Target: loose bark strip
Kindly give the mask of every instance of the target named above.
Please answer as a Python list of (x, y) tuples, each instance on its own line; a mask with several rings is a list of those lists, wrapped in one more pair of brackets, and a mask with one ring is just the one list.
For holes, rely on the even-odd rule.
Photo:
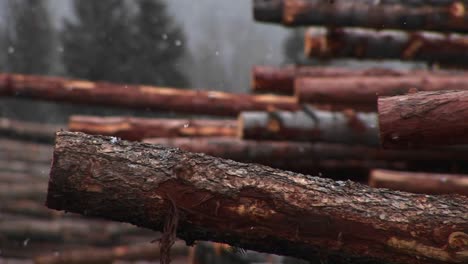
[(278, 1), (254, 0), (254, 16), (257, 21), (279, 23), (288, 26), (296, 26), (311, 25), (341, 27), (345, 26), (354, 27), (364, 27), (380, 29), (429, 30), (451, 32), (449, 31), (468, 32), (468, 16), (466, 9), (468, 2), (464, 0), (456, 1), (451, 0), (435, 1), (428, 1), (424, 0), (414, 1), (403, 1), (385, 0), (377, 2), (370, 0), (336, 0), (332, 1), (312, 0), (286, 0)]
[(236, 135), (237, 125), (235, 120), (216, 120), (166, 119), (135, 118), (131, 117), (104, 117), (82, 116), (72, 116), (69, 120), (69, 130), (74, 131), (97, 135), (115, 136), (125, 140), (140, 141), (146, 138), (163, 137), (232, 137)]
[(261, 95), (254, 96), (243, 94), (233, 94), (215, 91), (187, 90), (167, 88), (160, 88), (151, 86), (114, 84), (105, 82), (93, 82), (61, 78), (13, 74), (0, 74), (0, 96), (15, 96), (15, 98), (25, 98), (74, 103), (80, 104), (123, 107), (154, 110), (162, 110), (195, 114), (205, 114), (225, 116), (236, 116), (240, 111), (253, 110), (265, 110), (271, 108), (290, 110), (294, 110), (298, 108), (294, 98), (285, 96)]
[(295, 78), (304, 77), (312, 77), (316, 78), (331, 77), (347, 77), (370, 76), (374, 76), (379, 77), (384, 76), (399, 77), (408, 76), (445, 75), (462, 74), (463, 72), (446, 71), (438, 70), (399, 70), (387, 68), (350, 69), (348, 68), (311, 66), (300, 66), (288, 65), (283, 67), (263, 66), (254, 66), (252, 70), (252, 88), (254, 92), (281, 93), (279, 94), (294, 95), (294, 82)]
[(378, 130), (378, 122), (376, 113), (358, 113), (351, 111), (334, 112), (318, 110), (308, 106), (305, 111), (295, 112), (280, 111), (262, 112), (244, 112), (239, 115), (238, 122), (238, 137), (242, 139), (304, 141), (327, 142), (375, 146), (379, 145)]
[(422, 92), (401, 96), (379, 98), (378, 102), (380, 131), (380, 138), (383, 146), (387, 148), (404, 148), (423, 147), (437, 145), (459, 145), (468, 143), (468, 124), (466, 121), (468, 117), (468, 91), (437, 91), (433, 92)]
[(331, 29), (327, 31), (314, 29), (307, 30), (305, 41), (305, 52), (307, 56), (318, 58), (346, 58), (369, 59), (393, 59), (422, 61), (432, 63), (438, 63), (443, 65), (462, 66), (468, 66), (468, 37), (463, 35), (451, 34), (450, 35), (424, 32), (413, 32), (413, 33), (389, 30), (379, 31), (360, 29)]
[(455, 194), (455, 193), (468, 196), (468, 175), (441, 174), (421, 173), (396, 171), (380, 170), (373, 170), (370, 174), (369, 185), (378, 188), (385, 188), (415, 193), (434, 194)]
[(295, 84), (295, 90), (296, 96), (301, 103), (341, 104), (352, 105), (366, 105), (375, 109), (377, 106), (377, 98), (380, 96), (393, 96), (422, 91), (457, 90), (468, 90), (468, 76), (457, 75), (455, 76), (412, 76), (395, 78), (393, 77), (355, 77), (333, 78), (297, 78)]
[(191, 244), (197, 240), (208, 240), (231, 244), (242, 248), (300, 257), (314, 261), (322, 260), (337, 263), (351, 263), (364, 260), (372, 260), (390, 263), (462, 263), (468, 261), (468, 200), (457, 196), (447, 197), (437, 197), (376, 189), (350, 182), (339, 182), (273, 169), (265, 166), (244, 164), (166, 147), (125, 141), (114, 142), (108, 137), (86, 135), (81, 133), (59, 132), (57, 136), (47, 202), (47, 207), (120, 221), (128, 222), (155, 230), (162, 230), (167, 213), (176, 205), (179, 216), (177, 236)]
[(16, 139), (27, 140), (31, 141), (47, 143), (51, 143), (54, 141), (55, 133), (65, 126), (45, 124), (29, 122), (8, 119), (4, 118), (0, 118), (0, 136), (5, 137)]
[[(98, 264), (107, 263), (113, 263), (118, 260), (134, 261), (145, 260), (158, 260), (160, 256), (159, 251), (159, 245), (154, 243), (141, 243), (143, 244), (117, 246), (112, 248), (102, 248), (80, 249), (62, 252), (58, 255), (54, 254), (44, 255), (39, 256), (34, 259), (35, 264), (67, 264), (71, 263), (76, 264), (85, 264), (94, 263)], [(188, 254), (188, 247), (179, 241), (172, 247), (171, 254), (175, 256), (184, 256)]]

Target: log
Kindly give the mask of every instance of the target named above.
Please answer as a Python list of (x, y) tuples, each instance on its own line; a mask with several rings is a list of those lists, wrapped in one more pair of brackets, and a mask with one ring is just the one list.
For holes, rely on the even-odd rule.
[(382, 170), (374, 170), (370, 172), (369, 185), (376, 188), (385, 188), (415, 193), (434, 194), (458, 194), (468, 196), (468, 175), (443, 174), (423, 173), (396, 171)]
[(411, 148), (432, 146), (439, 145), (459, 145), (468, 143), (468, 124), (466, 121), (468, 117), (468, 91), (436, 91), (434, 92), (421, 92), (407, 95), (390, 97), (379, 98), (378, 102), (379, 116), (380, 139), (383, 147), (388, 148)]
[(353, 27), (362, 27), (382, 29), (425, 30), (451, 32), (449, 31), (468, 32), (468, 15), (465, 10), (468, 2), (464, 0), (456, 1), (451, 0), (433, 1), (422, 0), (408, 1), (385, 0), (377, 2), (370, 0), (336, 0), (332, 1), (312, 0), (284, 0), (280, 1), (254, 0), (253, 10), (255, 19), (262, 22), (281, 23), (286, 26), (297, 26), (312, 25), (338, 27), (348, 26)]
[(92, 105), (122, 107), (151, 110), (159, 110), (195, 114), (204, 114), (224, 116), (236, 116), (239, 112), (249, 110), (265, 110), (271, 108), (293, 110), (298, 108), (294, 98), (286, 96), (234, 94), (216, 91), (187, 90), (139, 85), (128, 85), (103, 82), (93, 82), (63, 78), (13, 74), (0, 74), (0, 96), (13, 96), (17, 98), (25, 98), (81, 104)]
[(0, 118), (0, 136), (15, 139), (17, 139), (43, 143), (54, 143), (55, 132), (60, 130), (64, 126), (39, 123), (30, 122), (15, 120), (4, 118)]
[(112, 136), (118, 137), (125, 140), (140, 141), (146, 138), (163, 137), (231, 137), (236, 135), (236, 122), (231, 120), (175, 119), (156, 119), (144, 118), (122, 117), (104, 117), (82, 116), (73, 116), (69, 118), (69, 131), (83, 132), (88, 134)]
[[(65, 251), (58, 254), (45, 254), (34, 258), (35, 264), (88, 264), (93, 263), (100, 264), (107, 263), (111, 264), (118, 260), (134, 261), (143, 260), (159, 260), (160, 256), (159, 244), (151, 243), (140, 243), (142, 244), (130, 245), (123, 245), (110, 248), (101, 248), (81, 249)], [(188, 254), (188, 247), (184, 245), (180, 240), (174, 244), (171, 250), (171, 254), (175, 256), (183, 256)]]
[(314, 29), (307, 30), (305, 37), (305, 52), (308, 57), (324, 59), (333, 58), (379, 59), (391, 59), (427, 62), (431, 64), (437, 63), (442, 65), (451, 66), (468, 66), (468, 37), (456, 34), (441, 34), (426, 32), (405, 32), (388, 30), (380, 31), (347, 28), (331, 29), (327, 31)]
[(468, 76), (456, 75), (458, 76), (416, 76), (400, 77), (396, 78), (392, 77), (355, 77), (333, 78), (297, 78), (295, 82), (295, 93), (300, 103), (342, 104), (351, 105), (366, 105), (377, 110), (377, 98), (380, 96), (393, 96), (422, 91), (457, 90), (468, 90)]
[(289, 95), (294, 95), (294, 82), (295, 78), (304, 77), (312, 77), (316, 78), (331, 77), (347, 77), (370, 76), (374, 76), (378, 77), (385, 76), (400, 77), (404, 76), (425, 75), (442, 75), (463, 74), (463, 72), (436, 70), (401, 70), (386, 68), (378, 68), (356, 69), (334, 67), (302, 66), (288, 65), (283, 67), (263, 66), (254, 66), (252, 70), (252, 89), (254, 92), (269, 93), (275, 93)]
[[(191, 245), (197, 240), (209, 240), (228, 244), (248, 249), (298, 257), (314, 261), (329, 261), (335, 263), (360, 263), (364, 260), (382, 263), (462, 263), (468, 261), (468, 200), (461, 196), (438, 197), (375, 189), (352, 182), (339, 182), (274, 169), (265, 166), (239, 163), (181, 150), (135, 142), (115, 141), (108, 137), (86, 135), (81, 133), (57, 132), (56, 142), (46, 205), (52, 209), (63, 210), (130, 223), (155, 230), (171, 225), (177, 236)], [(166, 230), (167, 237), (175, 234)]]
[(238, 137), (242, 139), (301, 141), (324, 142), (377, 146), (379, 145), (378, 130), (378, 122), (376, 113), (357, 113), (351, 110), (339, 112), (322, 111), (311, 107), (304, 107), (305, 111), (294, 112), (282, 111), (258, 112), (244, 112), (239, 115), (238, 122)]

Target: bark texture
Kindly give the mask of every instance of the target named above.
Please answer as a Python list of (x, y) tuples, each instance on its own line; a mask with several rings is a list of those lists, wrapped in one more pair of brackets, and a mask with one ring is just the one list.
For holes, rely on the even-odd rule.
[(113, 143), (109, 137), (89, 136), (81, 133), (58, 132), (46, 206), (54, 209), (63, 210), (127, 222), (161, 231), (165, 224), (177, 221), (176, 234), (190, 244), (197, 240), (209, 240), (227, 243), (249, 249), (301, 257), (319, 262), (324, 260), (336, 263), (354, 263), (358, 261), (400, 263), (465, 263), (468, 259), (468, 200), (460, 197), (438, 197), (380, 190), (349, 182), (339, 182), (282, 171), (259, 165), (249, 165), (165, 147), (122, 141)]
[[(417, 1), (403, 1), (385, 0), (376, 2), (372, 0), (337, 0), (333, 1), (311, 0), (283, 0), (277, 4), (278, 1), (268, 1), (276, 3), (274, 5), (254, 4), (254, 16), (257, 21), (281, 23), (288, 26), (296, 26), (311, 25), (341, 27), (343, 26), (356, 27), (364, 27), (380, 29), (429, 30), (451, 32), (449, 31), (468, 32), (468, 16), (466, 9), (468, 2), (464, 0), (456, 1), (451, 0), (435, 1), (415, 0)], [(261, 2), (268, 2), (266, 1), (254, 1), (254, 3)], [(281, 9), (282, 15), (278, 15)]]
[(383, 96), (393, 96), (422, 91), (461, 90), (468, 90), (468, 77), (463, 75), (449, 76), (434, 76), (429, 75), (425, 76), (411, 76), (395, 78), (393, 77), (356, 77), (334, 78), (297, 78), (295, 84), (295, 91), (299, 102), (304, 103), (338, 104), (357, 105), (366, 105), (375, 109), (377, 106), (377, 98)]
[(462, 66), (468, 66), (468, 37), (462, 35), (452, 34), (441, 34), (425, 32), (406, 32), (386, 30), (382, 31), (378, 31), (362, 29), (351, 29), (331, 29), (327, 31), (312, 29), (307, 31), (305, 39), (305, 52), (307, 56), (318, 58), (346, 58), (369, 59), (387, 59), (410, 60), (422, 61), (430, 63), (438, 63), (443, 65)]
[(69, 120), (68, 126), (70, 131), (84, 132), (88, 134), (112, 136), (118, 137), (125, 140), (140, 141), (146, 138), (163, 137), (232, 137), (236, 135), (237, 125), (235, 120), (219, 120), (167, 119), (155, 119), (145, 118), (123, 117), (104, 117), (82, 116), (72, 116)]
[(468, 196), (468, 175), (421, 173), (396, 171), (380, 170), (373, 170), (370, 175), (369, 184), (370, 186), (378, 188), (385, 188), (415, 193), (434, 194), (459, 194)]
[(33, 141), (41, 143), (50, 143), (54, 142), (55, 134), (54, 133), (65, 127), (64, 126), (56, 125), (44, 124), (29, 122), (15, 120), (3, 118), (0, 118), (0, 136), (5, 137), (16, 139)]
[(0, 74), (0, 96), (10, 96), (65, 102), (81, 104), (88, 104), (156, 110), (163, 110), (195, 114), (205, 114), (225, 116), (236, 116), (240, 111), (253, 110), (266, 110), (270, 108), (293, 110), (298, 108), (294, 98), (285, 96), (261, 95), (254, 96), (243, 94), (233, 94), (215, 91), (187, 90), (138, 85), (122, 85), (103, 82), (92, 82), (81, 80), (13, 74)]
[(311, 107), (304, 107), (305, 111), (293, 112), (281, 111), (259, 112), (244, 112), (239, 115), (238, 124), (238, 137), (244, 139), (252, 139), (261, 140), (265, 139), (276, 140), (304, 141), (327, 142), (375, 146), (379, 145), (378, 130), (378, 122), (376, 113), (357, 113), (352, 110), (337, 112), (324, 111), (315, 109)]
[(387, 148), (407, 148), (422, 147), (438, 145), (456, 145), (468, 143), (468, 124), (466, 121), (468, 117), (468, 91), (436, 91), (434, 92), (422, 92), (401, 96), (387, 97), (379, 98), (378, 103), (379, 116), (380, 138), (383, 146)]
[(421, 75), (447, 75), (456, 73), (452, 72), (437, 70), (432, 70), (428, 71), (420, 70), (399, 70), (387, 68), (350, 69), (350, 68), (329, 67), (309, 66), (300, 66), (288, 65), (283, 67), (263, 66), (254, 66), (252, 70), (252, 87), (253, 91), (257, 92), (276, 93), (290, 95), (294, 95), (294, 82), (295, 78), (304, 77), (312, 77), (316, 78), (331, 77), (345, 77), (382, 76), (388, 76), (395, 77)]

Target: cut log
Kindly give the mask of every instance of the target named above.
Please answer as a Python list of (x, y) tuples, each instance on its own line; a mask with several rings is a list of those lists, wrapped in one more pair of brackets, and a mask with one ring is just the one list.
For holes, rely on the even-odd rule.
[(295, 90), (296, 96), (301, 103), (339, 104), (354, 105), (366, 105), (375, 109), (377, 108), (377, 98), (380, 96), (392, 96), (401, 95), (418, 91), (460, 90), (468, 90), (468, 76), (457, 75), (455, 76), (412, 76), (395, 78), (393, 77), (355, 77), (333, 78), (297, 78), (295, 82)]
[(378, 146), (379, 142), (378, 122), (376, 113), (357, 113), (352, 110), (337, 112), (323, 111), (315, 109), (311, 107), (304, 107), (305, 111), (293, 112), (281, 111), (259, 112), (244, 112), (239, 115), (238, 122), (238, 137), (243, 139), (270, 140), (303, 141), (326, 142)]
[(296, 26), (311, 25), (341, 27), (343, 26), (356, 27), (364, 27), (380, 29), (429, 30), (451, 32), (449, 31), (468, 32), (468, 15), (465, 10), (468, 3), (464, 0), (458, 1), (449, 0), (437, 1), (418, 0), (414, 1), (401, 1), (387, 0), (376, 2), (372, 0), (336, 0), (332, 1), (312, 0), (284, 0), (280, 1), (254, 0), (254, 16), (257, 21), (279, 23), (289, 26)]
[(58, 132), (57, 136), (47, 202), (48, 208), (63, 210), (130, 223), (162, 231), (164, 226), (175, 224), (174, 228), (177, 236), (191, 244), (197, 240), (209, 240), (233, 245), (249, 249), (299, 257), (314, 261), (329, 261), (335, 263), (354, 263), (372, 260), (381, 263), (462, 263), (468, 261), (468, 200), (462, 196), (438, 197), (376, 189), (350, 182), (338, 182), (274, 169), (258, 165), (250, 165), (160, 146), (122, 141), (115, 142), (109, 137), (91, 136), (80, 133)]
[(312, 28), (306, 32), (305, 43), (305, 52), (307, 56), (321, 59), (334, 58), (380, 59), (392, 59), (421, 61), (431, 63), (437, 63), (442, 65), (461, 66), (468, 66), (468, 37), (462, 35), (452, 34), (449, 35), (425, 32), (413, 32), (413, 33), (389, 30), (379, 31), (360, 29), (331, 29), (327, 31)]
[(374, 170), (370, 173), (369, 184), (370, 186), (378, 188), (385, 188), (415, 193), (434, 194), (459, 194), (468, 196), (468, 175), (441, 174), (421, 173), (396, 171), (380, 170)]
[(295, 78), (304, 77), (312, 77), (316, 78), (331, 77), (347, 77), (370, 76), (375, 76), (379, 77), (384, 76), (400, 77), (404, 76), (425, 75), (444, 75), (463, 74), (463, 72), (432, 70), (427, 71), (423, 70), (399, 70), (387, 68), (350, 69), (350, 68), (329, 67), (309, 66), (300, 66), (288, 65), (283, 67), (263, 66), (254, 66), (252, 70), (252, 88), (254, 92), (276, 93), (290, 95), (294, 95), (294, 82)]
[(122, 117), (103, 117), (81, 116), (72, 116), (69, 120), (69, 130), (73, 131), (82, 132), (89, 134), (113, 136), (121, 138), (125, 140), (140, 141), (145, 138), (164, 137), (232, 137), (236, 135), (236, 121), (232, 120), (207, 120), (175, 119), (154, 119), (144, 118)]
[[(59, 254), (54, 254), (38, 256), (34, 260), (36, 264), (86, 264), (93, 263), (100, 264), (107, 263), (111, 264), (118, 260), (134, 261), (145, 260), (159, 260), (160, 254), (160, 248), (158, 244), (150, 243), (143, 243), (145, 244), (127, 245), (118, 246), (111, 248), (101, 248), (81, 249), (62, 252)], [(175, 243), (171, 250), (171, 254), (175, 256), (182, 256), (188, 254), (188, 247), (179, 241)]]
[(380, 131), (380, 138), (383, 146), (387, 148), (406, 148), (423, 147), (437, 145), (456, 145), (468, 143), (468, 124), (466, 121), (468, 117), (468, 91), (438, 91), (434, 92), (422, 92), (401, 96), (379, 98), (378, 102)]
[(62, 128), (64, 128), (64, 126), (39, 123), (28, 122), (8, 119), (4, 118), (0, 118), (0, 137), (6, 137), (16, 139), (47, 143), (53, 143), (56, 131), (58, 131)]
[(92, 82), (80, 80), (29, 75), (9, 74), (0, 74), (0, 96), (15, 96), (15, 98), (26, 98), (91, 105), (110, 106), (134, 108), (152, 110), (162, 110), (195, 114), (205, 114), (225, 116), (236, 116), (240, 111), (255, 110), (266, 110), (270, 108), (289, 110), (294, 110), (298, 108), (294, 98), (285, 96), (233, 94), (215, 91), (189, 90), (162, 88), (140, 85), (122, 85), (103, 82)]

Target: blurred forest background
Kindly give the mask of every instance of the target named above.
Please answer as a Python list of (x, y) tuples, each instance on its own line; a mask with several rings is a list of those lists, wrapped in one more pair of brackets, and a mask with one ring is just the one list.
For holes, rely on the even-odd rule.
[[(246, 1), (188, 0), (107, 0), (93, 1), (71, 0), (0, 0), (0, 71), (30, 74), (38, 74), (128, 83), (136, 83), (194, 89), (207, 89), (234, 92), (247, 92), (250, 85), (250, 70), (253, 64), (278, 64), (304, 61), (302, 49), (302, 30), (290, 30), (280, 27), (255, 23), (252, 18), (250, 1)], [(57, 122), (65, 122), (69, 113), (93, 113), (142, 115), (133, 111), (86, 108), (82, 106), (62, 106), (52, 103), (27, 102), (11, 99), (1, 99), (0, 115), (20, 119)]]

